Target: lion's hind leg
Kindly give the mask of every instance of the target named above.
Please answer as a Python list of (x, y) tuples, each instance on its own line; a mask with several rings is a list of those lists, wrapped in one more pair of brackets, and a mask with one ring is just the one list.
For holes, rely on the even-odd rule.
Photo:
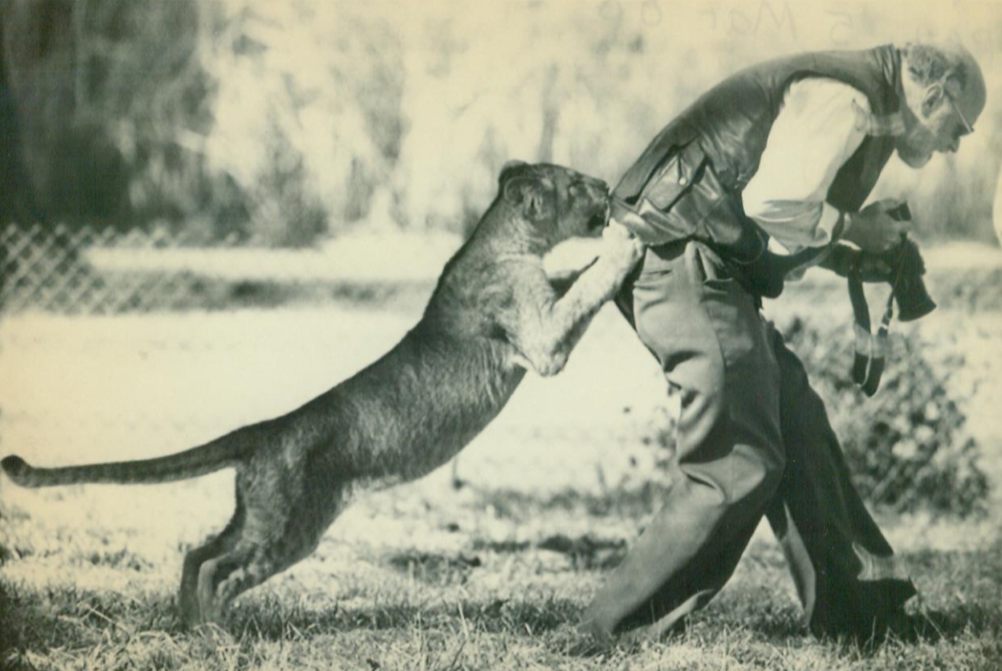
[(200, 570), (205, 562), (232, 551), (241, 538), (246, 518), (246, 510), (241, 500), (239, 489), (237, 489), (236, 509), (233, 516), (223, 531), (200, 546), (189, 551), (184, 559), (178, 604), (181, 616), (186, 626), (193, 627), (205, 621), (199, 607), (198, 588)]
[(343, 492), (327, 492), (323, 510), (307, 510), (293, 506), (287, 511), (279, 512), (272, 506), (266, 506), (259, 510), (252, 508), (248, 510), (241, 537), (225, 552), (205, 561), (198, 572), (197, 597), (203, 621), (220, 622), (229, 605), (236, 597), (308, 556), (316, 549), (324, 532), (344, 507)]

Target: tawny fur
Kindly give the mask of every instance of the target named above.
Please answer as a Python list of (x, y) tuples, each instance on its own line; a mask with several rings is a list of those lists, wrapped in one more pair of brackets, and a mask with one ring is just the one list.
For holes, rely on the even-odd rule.
[[(185, 557), (179, 596), (180, 613), (189, 625), (220, 620), (233, 598), (310, 554), (330, 524), (358, 491), (417, 478), (448, 461), (500, 412), (530, 367), (545, 376), (560, 371), (591, 318), (616, 291), (640, 257), (641, 245), (616, 223), (608, 224), (608, 190), (604, 183), (559, 166), (515, 164), (502, 171), (499, 194), (467, 242), (446, 265), (420, 322), (384, 357), (305, 405), (281, 417), (239, 429), (205, 445), (173, 455), (147, 460), (48, 469), (34, 468), (15, 455), (2, 460), (2, 468), (17, 485), (36, 487), (76, 483), (157, 483), (195, 477), (227, 467), (236, 467), (236, 511), (224, 531)], [(552, 288), (542, 267), (543, 254), (569, 237), (599, 237), (606, 239), (599, 257), (561, 296)]]

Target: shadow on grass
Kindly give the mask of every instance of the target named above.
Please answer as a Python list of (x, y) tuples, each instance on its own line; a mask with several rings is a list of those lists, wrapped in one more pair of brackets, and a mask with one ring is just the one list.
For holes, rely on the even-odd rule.
[(666, 496), (666, 488), (662, 484), (649, 481), (635, 487), (616, 487), (599, 494), (571, 489), (567, 489), (542, 496), (537, 493), (506, 489), (489, 489), (477, 490), (478, 500), (476, 506), (492, 506), (499, 517), (520, 520), (527, 520), (556, 511), (602, 518), (613, 517), (625, 517), (636, 519), (652, 513), (659, 509)]
[(539, 633), (549, 631), (576, 620), (580, 609), (579, 605), (569, 600), (552, 598), (533, 602), (508, 599), (468, 600), (459, 605), (443, 604), (428, 605), (416, 603), (369, 604), (357, 606), (338, 606), (324, 610), (308, 610), (267, 601), (235, 608), (227, 629), (235, 634), (239, 632), (271, 640), (282, 640), (294, 632), (298, 635), (320, 635), (355, 630), (384, 630), (420, 628), (426, 630), (456, 631), (462, 629), (488, 633)]
[(565, 555), (571, 563), (570, 570), (608, 570), (618, 565), (626, 554), (627, 544), (626, 539), (597, 539), (587, 535), (575, 537), (558, 534), (535, 542), (506, 540), (496, 541), (477, 538), (472, 541), (472, 553), (442, 554), (411, 550), (407, 550), (390, 555), (386, 560), (387, 564), (396, 570), (429, 584), (438, 585), (462, 584), (466, 582), (470, 572), (483, 566), (484, 562), (477, 553), (504, 554), (518, 554), (534, 550), (545, 550)]
[(0, 579), (0, 668), (27, 650), (46, 652), (52, 649), (96, 646), (108, 630), (117, 630), (125, 637), (136, 631), (162, 631), (168, 633), (179, 633), (182, 629), (170, 598), (131, 599), (114, 592), (97, 592), (62, 586), (39, 589), (29, 589)]
[(472, 545), (474, 550), (481, 550), (501, 554), (512, 554), (524, 552), (532, 549), (552, 551), (567, 556), (575, 570), (608, 570), (618, 565), (625, 556), (628, 542), (624, 539), (601, 539), (587, 535), (572, 537), (562, 534), (558, 534), (534, 543), (526, 541), (493, 541), (475, 538)]
[(464, 583), (470, 571), (482, 565), (481, 559), (476, 556), (469, 556), (462, 554), (453, 556), (412, 550), (391, 554), (386, 561), (394, 569), (412, 576), (424, 582), (439, 585)]

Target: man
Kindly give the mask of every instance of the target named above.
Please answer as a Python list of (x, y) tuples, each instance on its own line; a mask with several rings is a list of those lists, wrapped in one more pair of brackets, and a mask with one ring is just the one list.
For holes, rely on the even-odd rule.
[(665, 504), (586, 610), (579, 628), (601, 642), (621, 633), (656, 636), (678, 626), (686, 615), (705, 605), (727, 582), (762, 515), (766, 515), (784, 550), (812, 633), (819, 636), (848, 636), (861, 641), (879, 638), (903, 619), (903, 605), (916, 590), (855, 491), (822, 402), (809, 385), (801, 363), (760, 313), (761, 298), (779, 296), (785, 278), (823, 260), (835, 241), (848, 241), (866, 251), (883, 252), (897, 245), (909, 226), (887, 214), (897, 203), (883, 201), (860, 209), (893, 151), (910, 167), (922, 167), (935, 152), (954, 152), (985, 106), (985, 87), (979, 65), (963, 47), (910, 44), (900, 49), (890, 45), (864, 51), (805, 54), (771, 61), (736, 74), (706, 93), (657, 136), (615, 190), (624, 204), (613, 214), (650, 245), (638, 271), (620, 296), (619, 305), (682, 399), (676, 448)]

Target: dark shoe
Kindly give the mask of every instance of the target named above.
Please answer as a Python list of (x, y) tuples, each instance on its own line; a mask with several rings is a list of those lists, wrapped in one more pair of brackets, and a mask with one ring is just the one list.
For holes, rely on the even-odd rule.
[(924, 613), (907, 614), (903, 609), (898, 609), (888, 615), (883, 625), (885, 640), (897, 640), (912, 643), (919, 641), (936, 642), (942, 637), (942, 630), (937, 625), (934, 620)]

